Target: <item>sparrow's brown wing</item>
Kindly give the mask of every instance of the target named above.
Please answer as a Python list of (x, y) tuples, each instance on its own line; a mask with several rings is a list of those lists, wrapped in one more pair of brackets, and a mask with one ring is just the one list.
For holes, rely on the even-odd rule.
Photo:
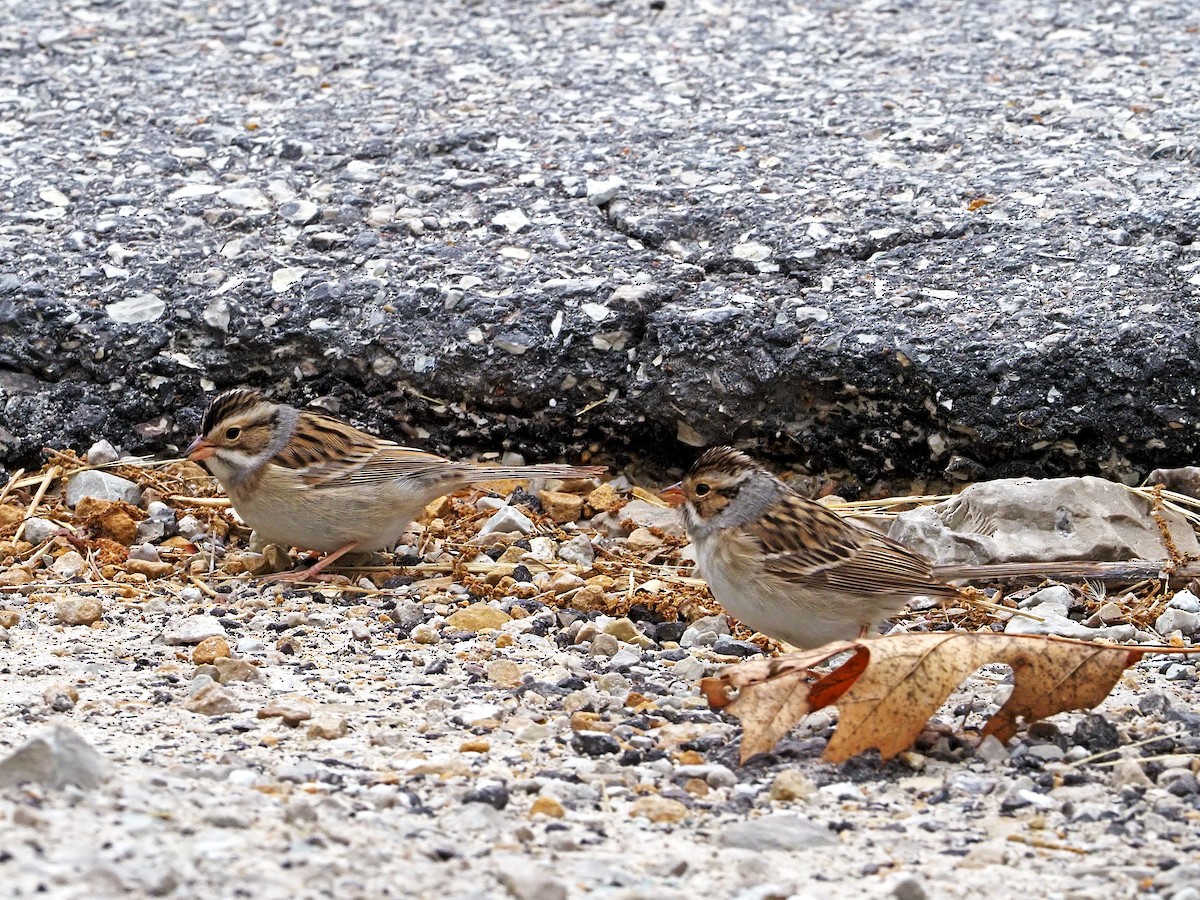
[(314, 487), (339, 487), (361, 485), (380, 485), (400, 479), (412, 479), (430, 489), (436, 488), (448, 493), (472, 483), (509, 478), (578, 478), (602, 475), (607, 470), (601, 466), (574, 466), (550, 464), (526, 466), (486, 466), (449, 460), (429, 452), (396, 444), (376, 437), (338, 420), (304, 412), (287, 446), (272, 461), (279, 465), (302, 471), (304, 481)]
[(275, 464), (292, 469), (301, 470), (304, 481), (314, 487), (343, 486), (386, 482), (402, 477), (430, 480), (439, 480), (453, 473), (458, 465), (434, 454), (385, 441), (338, 420), (304, 412), (286, 447), (272, 460)]
[(746, 527), (746, 532), (760, 544), (765, 557), (763, 569), (769, 574), (817, 590), (826, 589), (855, 594), (904, 597), (920, 595), (949, 596), (956, 594), (954, 589), (933, 578), (931, 562), (880, 533), (855, 526), (824, 506), (791, 493), (765, 512), (759, 520)]

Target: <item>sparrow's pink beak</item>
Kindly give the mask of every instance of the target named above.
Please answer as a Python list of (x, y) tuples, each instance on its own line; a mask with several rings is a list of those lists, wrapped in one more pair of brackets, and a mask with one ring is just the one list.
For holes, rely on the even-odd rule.
[(216, 453), (217, 447), (208, 441), (202, 436), (198, 436), (188, 447), (185, 453), (188, 459), (197, 462), (210, 458)]
[(682, 505), (686, 499), (681, 487), (681, 482), (678, 482), (660, 491), (660, 498), (664, 500), (672, 507), (678, 507)]

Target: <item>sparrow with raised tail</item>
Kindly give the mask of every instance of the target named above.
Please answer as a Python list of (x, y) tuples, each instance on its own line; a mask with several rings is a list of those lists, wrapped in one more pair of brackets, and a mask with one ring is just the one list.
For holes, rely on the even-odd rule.
[(188, 459), (204, 463), (225, 489), (237, 514), (267, 542), (329, 554), (307, 569), (275, 576), (276, 580), (297, 581), (311, 579), (347, 552), (391, 549), (412, 521), (432, 500), (473, 483), (509, 478), (570, 478), (602, 475), (605, 467), (557, 465), (487, 466), (455, 461), (375, 437), (340, 420), (271, 401), (254, 389), (232, 389), (215, 397), (203, 418), (202, 432), (185, 451)]
[(903, 610), (914, 597), (955, 598), (960, 592), (946, 581), (1046, 575), (1051, 571), (1089, 574), (1092, 563), (1002, 563), (971, 566), (934, 566), (928, 559), (880, 533), (853, 523), (827, 507), (804, 497), (746, 455), (729, 447), (716, 447), (701, 455), (681, 482), (663, 491), (663, 496), (680, 507), (682, 520), (696, 551), (697, 568), (717, 601), (733, 616), (759, 632), (804, 649), (865, 636), (876, 623)]

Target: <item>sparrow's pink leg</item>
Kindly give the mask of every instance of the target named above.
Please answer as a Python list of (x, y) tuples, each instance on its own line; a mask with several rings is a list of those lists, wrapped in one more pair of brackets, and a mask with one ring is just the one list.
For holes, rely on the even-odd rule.
[(325, 580), (330, 577), (321, 574), (324, 569), (342, 556), (358, 547), (358, 541), (352, 541), (339, 549), (328, 554), (308, 568), (273, 574), (265, 577), (265, 581), (293, 583), (316, 580)]

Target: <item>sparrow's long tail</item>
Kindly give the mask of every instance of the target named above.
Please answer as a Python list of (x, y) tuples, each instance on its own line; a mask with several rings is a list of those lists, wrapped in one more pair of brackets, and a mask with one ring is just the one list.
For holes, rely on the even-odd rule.
[(1173, 579), (1186, 579), (1200, 577), (1200, 564), (1194, 563), (1175, 566), (1168, 560), (1136, 560), (1109, 562), (1082, 560), (1043, 562), (1017, 562), (970, 565), (942, 565), (933, 567), (934, 578), (950, 582), (980, 582), (1024, 579), (1067, 578), (1088, 579), (1109, 582), (1129, 582), (1166, 577)]
[(547, 478), (567, 479), (576, 478), (586, 478), (603, 475), (608, 471), (604, 466), (576, 466), (556, 464), (543, 464), (527, 466), (494, 466), (471, 465), (463, 468), (461, 475), (464, 483), (474, 483), (513, 478), (518, 479)]

